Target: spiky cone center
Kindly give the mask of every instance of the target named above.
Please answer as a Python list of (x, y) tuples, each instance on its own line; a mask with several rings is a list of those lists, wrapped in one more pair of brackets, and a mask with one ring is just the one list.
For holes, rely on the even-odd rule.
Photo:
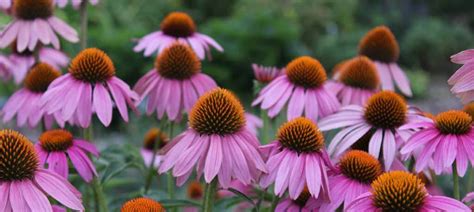
[(137, 212), (141, 211), (145, 212), (164, 212), (165, 210), (163, 206), (158, 202), (152, 199), (148, 198), (140, 197), (142, 198), (138, 198), (127, 201), (121, 208), (121, 212)]
[(47, 90), (49, 85), (57, 78), (60, 77), (61, 73), (53, 67), (51, 65), (44, 63), (38, 63), (32, 67), (30, 71), (27, 75), (24, 81), (24, 86), (29, 90), (33, 92), (39, 93), (43, 93)]
[(376, 68), (373, 62), (368, 58), (364, 56), (360, 56), (345, 63), (340, 72), (339, 80), (346, 85), (357, 88), (374, 90), (378, 88), (380, 83), (379, 76), (377, 72)]
[(311, 195), (306, 185), (303, 190), (300, 194), (297, 199), (293, 200), (293, 202), (302, 208), (306, 205), (307, 201), (311, 198)]
[(414, 175), (410, 173), (402, 171), (392, 171), (381, 175), (372, 183), (373, 195), (373, 202), (376, 207), (381, 209), (384, 211), (418, 211), (424, 200), (427, 195), (424, 185), (421, 180)]
[(232, 134), (242, 129), (245, 125), (245, 116), (243, 107), (238, 99), (229, 91), (225, 89), (217, 88), (210, 91), (201, 96), (191, 110), (189, 116), (189, 123), (191, 128), (201, 134), (212, 135), (212, 134), (223, 135)]
[(366, 104), (365, 109), (364, 116), (367, 122), (376, 128), (388, 129), (392, 129), (400, 126), (404, 124), (406, 119), (407, 111), (407, 105), (405, 101), (402, 97), (395, 93), (391, 91), (382, 91), (370, 97)]
[(470, 115), (465, 112), (461, 111), (452, 110), (450, 111), (443, 112), (437, 115), (435, 119), (436, 126), (440, 132), (444, 134), (463, 135), (469, 132), (471, 128), (472, 119)]
[[(13, 11), (15, 16), (21, 19), (26, 20), (33, 20), (39, 18), (46, 19), (52, 16), (53, 14), (54, 9), (53, 0), (14, 0), (13, 3)], [(4, 0), (2, 1), (6, 1), (8, 0)]]
[(199, 59), (192, 49), (186, 45), (178, 42), (176, 42), (169, 47), (164, 50), (156, 59), (155, 64), (156, 69), (160, 75), (166, 78), (173, 79), (181, 80), (188, 79), (194, 75), (200, 72), (201, 68), (201, 63)]
[(188, 186), (187, 193), (187, 195), (190, 199), (197, 200), (201, 199), (203, 197), (204, 191), (203, 193), (203, 188), (200, 182), (196, 181), (192, 181)]
[(157, 148), (160, 149), (166, 145), (169, 140), (169, 139), (166, 133), (157, 128), (153, 128), (149, 130), (145, 136), (143, 145), (145, 149), (152, 150), (154, 150), (156, 144), (159, 143), (159, 147), (158, 145)]
[(45, 150), (49, 152), (63, 152), (69, 149), (73, 144), (73, 135), (68, 131), (60, 129), (55, 129), (57, 130), (51, 130), (47, 131), (40, 135), (39, 140), (41, 147)]
[(113, 62), (107, 54), (101, 50), (96, 48), (89, 48), (82, 51), (72, 60), (69, 68), (69, 72), (75, 79), (91, 83), (103, 82), (106, 81), (115, 75), (115, 68)]
[(315, 123), (310, 120), (306, 118), (301, 117), (292, 120), (282, 125), (279, 129), (277, 135), (277, 139), (283, 147), (284, 147), (297, 152), (298, 154), (303, 153), (319, 152), (324, 146), (324, 139), (323, 135)]
[(0, 131), (0, 182), (21, 181), (21, 180), (32, 179), (39, 165), (39, 162), (37, 154), (30, 140), (23, 135), (18, 132), (11, 130), (8, 129)]
[(364, 55), (375, 61), (380, 61), (385, 63), (389, 63), (396, 62), (399, 56), (399, 52), (400, 52), (398, 43), (395, 37), (389, 28), (385, 26), (379, 26), (374, 28), (365, 35), (361, 40), (359, 44), (359, 54)]
[(168, 14), (161, 23), (160, 27), (162, 32), (167, 35), (169, 35), (175, 37), (188, 37), (192, 35), (196, 32), (197, 28), (195, 24), (193, 19), (187, 14), (183, 12), (173, 12), (169, 14)]
[(356, 180), (362, 183), (369, 184), (377, 178), (382, 172), (382, 166), (378, 160), (366, 152), (358, 150), (351, 150), (341, 157), (339, 164), (342, 173), (346, 176), (354, 180)]
[(299, 86), (306, 88), (315, 88), (321, 86), (326, 81), (327, 77), (326, 72), (324, 68), (319, 61), (311, 57), (307, 56), (303, 56), (298, 58), (297, 58), (292, 61), (288, 64), (286, 68), (286, 72), (287, 76), (291, 82)]
[(472, 119), (474, 119), (474, 102), (472, 102), (464, 106), (463, 111), (467, 113), (471, 118)]

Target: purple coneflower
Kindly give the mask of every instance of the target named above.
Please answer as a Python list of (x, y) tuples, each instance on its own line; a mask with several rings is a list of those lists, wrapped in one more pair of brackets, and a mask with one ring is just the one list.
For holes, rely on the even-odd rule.
[(414, 175), (410, 173), (402, 171), (392, 171), (381, 175), (371, 184), (372, 190), (363, 194), (358, 197), (347, 207), (346, 211), (350, 212), (355, 211), (365, 211), (369, 212), (376, 211), (459, 211), (470, 212), (471, 210), (465, 205), (457, 200), (442, 196), (433, 196), (428, 194), (422, 181)]
[(282, 201), (281, 200), (275, 209), (275, 212), (287, 212), (294, 211), (305, 212), (318, 211), (317, 209), (321, 206), (321, 201), (312, 197), (307, 187), (305, 187), (301, 193), (296, 199), (286, 198)]
[(144, 197), (139, 197), (141, 198), (137, 198), (130, 200), (123, 204), (122, 209), (121, 207), (121, 212), (137, 212), (141, 211), (158, 212), (165, 212), (165, 210), (163, 206), (158, 202), (152, 199)]
[[(431, 166), (437, 175), (441, 174), (446, 169), (450, 170), (452, 165), (455, 163), (459, 176), (464, 176), (467, 170), (469, 160), (474, 165), (474, 130), (472, 126), (472, 119), (466, 112), (451, 110), (439, 114), (433, 119), (428, 119), (422, 122), (402, 126), (401, 129), (422, 129), (413, 134), (400, 151), (401, 154), (407, 155), (413, 154), (416, 159), (415, 170), (419, 172), (423, 171), (431, 162)], [(422, 151), (414, 155), (414, 151)]]
[(277, 77), (283, 74), (285, 70), (275, 67), (267, 67), (255, 64), (252, 64), (252, 66), (254, 74), (255, 79), (259, 82), (263, 84), (267, 84), (269, 83)]
[(87, 182), (91, 182), (94, 176), (98, 176), (95, 167), (86, 153), (90, 153), (99, 158), (99, 153), (97, 149), (94, 145), (87, 141), (75, 138), (73, 136), (69, 131), (58, 129), (56, 130), (50, 130), (41, 134), (36, 145), (36, 149), (38, 153), (40, 161), (40, 165), (44, 166), (46, 164), (48, 165), (48, 169), (55, 172), (63, 177), (67, 179), (69, 175), (68, 157), (69, 159), (79, 175)]
[(12, 130), (0, 130), (0, 189), (1, 193), (0, 198), (0, 211), (19, 211), (23, 212), (42, 211), (52, 211), (52, 206), (48, 199), (49, 196), (70, 209), (82, 211), (84, 210), (81, 199), (81, 194), (66, 179), (55, 173), (39, 167), (39, 159), (32, 143), (24, 135)]
[(141, 96), (141, 100), (149, 96), (146, 109), (148, 115), (156, 111), (158, 119), (162, 119), (166, 111), (168, 119), (172, 121), (180, 119), (183, 112), (188, 112), (192, 108), (194, 104), (201, 95), (217, 86), (213, 79), (201, 72), (201, 63), (192, 50), (182, 43), (175, 42), (161, 53), (157, 58), (155, 62), (155, 68), (150, 71), (138, 81), (133, 89)]
[(337, 74), (337, 81), (329, 81), (328, 84), (331, 84), (331, 89), (336, 95), (340, 101), (343, 106), (354, 104), (359, 105), (365, 104), (368, 99), (379, 90), (379, 77), (375, 66), (371, 60), (364, 56), (359, 56), (349, 61), (344, 63), (344, 65)]
[(17, 125), (20, 127), (26, 125), (30, 127), (36, 127), (43, 119), (46, 128), (51, 128), (55, 122), (62, 127), (64, 126), (64, 122), (59, 113), (47, 114), (44, 108), (39, 104), (40, 100), (46, 91), (49, 85), (56, 79), (61, 76), (61, 73), (46, 63), (37, 63), (28, 74), (24, 82), (24, 87), (15, 92), (6, 102), (2, 110), (4, 123), (11, 121), (16, 115)]
[(359, 44), (359, 54), (367, 56), (374, 61), (380, 76), (382, 89), (387, 90), (395, 90), (394, 82), (403, 94), (407, 96), (412, 96), (412, 93), (409, 80), (406, 75), (396, 62), (398, 60), (400, 51), (398, 43), (395, 37), (389, 28), (385, 26), (378, 26), (369, 31), (361, 40)]
[[(16, 51), (16, 42), (12, 47), (12, 54), (8, 57), (12, 65), (10, 71), (14, 78), (16, 85), (22, 82), (30, 69), (36, 63), (34, 53), (28, 50), (21, 52)], [(69, 57), (64, 53), (59, 50), (53, 48), (41, 47), (38, 53), (39, 58), (39, 62), (43, 62), (48, 64), (55, 68), (55, 69), (60, 70), (68, 65), (69, 61)]]
[(210, 57), (210, 48), (211, 46), (221, 52), (224, 50), (215, 40), (208, 36), (197, 32), (197, 28), (192, 18), (188, 14), (181, 12), (172, 12), (165, 17), (160, 26), (160, 31), (154, 32), (140, 39), (134, 50), (136, 52), (144, 51), (144, 55), (148, 57), (156, 53), (160, 53), (170, 45), (177, 41), (180, 41), (184, 43), (189, 44), (200, 59), (205, 59), (206, 52)]
[(333, 168), (330, 160), (324, 148), (324, 139), (323, 135), (315, 124), (310, 119), (299, 117), (288, 122), (282, 125), (278, 131), (277, 138), (275, 141), (260, 148), (269, 151), (268, 159), (266, 163), (268, 169), (268, 173), (263, 175), (260, 181), (260, 185), (265, 188), (271, 184), (275, 183), (274, 191), (276, 195), (282, 196), (288, 188), (290, 199), (297, 199), (303, 191), (306, 184), (312, 197), (317, 198), (321, 196), (323, 200), (328, 201), (330, 198), (327, 172), (329, 168)]
[(339, 161), (336, 173), (329, 177), (329, 186), (331, 198), (331, 203), (323, 203), (320, 209), (322, 211), (335, 211), (342, 205), (344, 205), (344, 209), (356, 198), (362, 194), (371, 190), (370, 184), (383, 172), (382, 166), (378, 160), (366, 152), (358, 150), (351, 150), (341, 157)]
[[(157, 151), (164, 147), (168, 142), (169, 140), (168, 136), (158, 128), (153, 128), (149, 130), (145, 136), (143, 146), (140, 151), (142, 157), (144, 161), (145, 166), (150, 167), (153, 163), (153, 167), (158, 168), (160, 164), (162, 156), (157, 153), (154, 153), (155, 149)], [(159, 146), (154, 146), (157, 145)], [(155, 157), (154, 159), (152, 158)]]
[(258, 140), (245, 126), (245, 117), (243, 107), (237, 98), (230, 92), (224, 89), (217, 88), (201, 96), (192, 109), (189, 115), (189, 128), (183, 133), (175, 138), (171, 143), (164, 147), (166, 153), (158, 172), (162, 173), (172, 169), (173, 176), (177, 177), (177, 184), (182, 185), (190, 176), (195, 165), (199, 177), (204, 173), (204, 179), (208, 183), (216, 179), (223, 188), (228, 188), (233, 179), (237, 179), (243, 183), (248, 184), (255, 181), (262, 172), (266, 172), (266, 168), (258, 148), (259, 144)]
[(417, 113), (409, 109), (405, 101), (402, 97), (391, 91), (382, 91), (372, 96), (364, 106), (354, 105), (344, 106), (338, 113), (329, 116), (319, 122), (321, 131), (326, 131), (339, 128), (343, 128), (333, 139), (328, 147), (328, 151), (331, 155), (338, 156), (353, 146), (357, 146), (360, 139), (365, 135), (369, 144), (364, 144), (370, 154), (377, 158), (382, 154), (384, 163), (385, 170), (389, 170), (393, 162), (396, 158), (397, 149), (402, 144), (404, 139), (412, 133), (407, 130), (401, 130), (400, 126), (409, 123), (414, 123), (424, 118), (417, 115)]
[(46, 92), (40, 100), (48, 113), (52, 113), (61, 112), (62, 118), (67, 121), (71, 122), (85, 128), (90, 125), (92, 114), (95, 112), (102, 123), (107, 127), (111, 122), (114, 103), (124, 120), (128, 122), (128, 116), (127, 105), (136, 111), (133, 100), (138, 100), (138, 95), (130, 89), (128, 85), (119, 78), (115, 76), (115, 68), (111, 59), (101, 50), (94, 48), (90, 48), (82, 51), (71, 62), (68, 73), (54, 80)]
[(17, 42), (17, 51), (22, 52), (27, 49), (33, 52), (39, 42), (45, 45), (51, 44), (58, 50), (60, 46), (60, 43), (56, 33), (60, 35), (67, 40), (74, 43), (79, 41), (77, 32), (65, 22), (53, 15), (54, 9), (52, 0), (15, 0), (12, 6), (14, 18), (13, 21), (6, 26), (0, 35), (0, 47), (3, 48), (11, 44), (16, 40)]
[(304, 115), (314, 121), (320, 117), (324, 117), (337, 111), (340, 106), (338, 99), (327, 87), (326, 81), (327, 76), (324, 68), (319, 61), (308, 56), (303, 56), (292, 61), (288, 64), (284, 75), (278, 77), (261, 90), (257, 98), (252, 104), (252, 106), (261, 104), (261, 108), (268, 111), (268, 116), (272, 118), (279, 114), (288, 101), (287, 118), (290, 120)]
[(474, 78), (473, 69), (474, 71), (474, 49), (468, 49), (456, 54), (451, 56), (451, 60), (453, 63), (462, 64), (462, 67), (457, 70), (448, 80), (448, 84), (452, 85), (451, 92), (455, 94), (456, 96), (460, 97), (463, 102), (467, 103), (474, 100), (474, 87), (472, 82)]

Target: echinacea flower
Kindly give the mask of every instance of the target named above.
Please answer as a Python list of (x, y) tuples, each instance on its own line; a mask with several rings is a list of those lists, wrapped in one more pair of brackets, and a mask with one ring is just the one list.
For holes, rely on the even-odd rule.
[(271, 82), (272, 80), (281, 75), (284, 73), (284, 69), (282, 69), (275, 67), (267, 67), (255, 64), (252, 64), (252, 67), (254, 74), (255, 79), (259, 82), (263, 84), (266, 84)]
[(368, 152), (376, 158), (383, 158), (385, 170), (390, 170), (392, 164), (396, 158), (396, 154), (399, 147), (410, 134), (406, 131), (400, 129), (400, 126), (409, 123), (417, 123), (420, 119), (424, 120), (418, 113), (409, 109), (404, 99), (397, 94), (391, 91), (382, 91), (370, 97), (365, 106), (353, 105), (345, 106), (338, 112), (323, 119), (319, 122), (320, 130), (325, 131), (339, 128), (343, 128), (336, 135), (331, 142), (328, 148), (328, 153), (337, 157), (357, 143), (364, 135), (371, 137), (368, 144)]
[(197, 32), (197, 28), (192, 18), (188, 14), (181, 12), (172, 12), (165, 17), (160, 26), (160, 30), (147, 35), (139, 40), (137, 45), (134, 47), (134, 51), (137, 52), (144, 51), (144, 55), (148, 57), (156, 53), (160, 53), (170, 45), (177, 41), (180, 41), (191, 46), (194, 51), (200, 59), (205, 59), (206, 52), (210, 57), (210, 46), (221, 52), (224, 50), (215, 40), (208, 36)]
[(49, 114), (59, 112), (64, 120), (71, 122), (85, 128), (90, 125), (92, 114), (96, 113), (99, 119), (105, 126), (109, 126), (112, 120), (112, 116), (113, 106), (115, 105), (123, 119), (128, 123), (128, 116), (127, 105), (135, 110), (134, 101), (138, 100), (138, 95), (130, 89), (128, 85), (119, 78), (115, 76), (115, 68), (111, 59), (101, 50), (94, 48), (90, 48), (82, 51), (71, 62), (68, 73), (54, 80), (42, 97), (41, 102), (46, 110)]
[(461, 98), (464, 103), (467, 103), (474, 100), (474, 87), (472, 82), (474, 78), (473, 69), (474, 71), (474, 49), (468, 49), (451, 56), (451, 62), (458, 64), (462, 64), (462, 67), (457, 70), (448, 80), (448, 84), (452, 86), (451, 91), (452, 93)]
[(361, 105), (365, 104), (368, 99), (379, 90), (379, 86), (380, 82), (376, 67), (370, 59), (364, 56), (360, 56), (347, 61), (344, 65), (338, 72), (337, 80), (330, 82), (332, 90), (340, 101), (342, 106), (350, 105), (352, 104)]
[(258, 117), (250, 113), (245, 112), (247, 113), (245, 113), (246, 122), (246, 126), (250, 132), (251, 132), (255, 135), (258, 135), (258, 130), (263, 127), (263, 121)]
[(331, 73), (332, 75), (332, 79), (337, 80), (339, 77), (340, 72), (351, 59), (346, 59), (344, 60), (343, 60), (339, 62), (332, 68)]
[(156, 111), (158, 119), (162, 119), (165, 113), (170, 121), (175, 121), (181, 118), (183, 112), (188, 112), (201, 95), (217, 86), (213, 79), (201, 72), (201, 63), (192, 50), (186, 45), (176, 42), (164, 50), (157, 58), (155, 62), (155, 68), (150, 71), (137, 82), (133, 89), (140, 95), (141, 101), (148, 96), (148, 100), (146, 110), (149, 115)]
[(228, 188), (232, 180), (236, 179), (245, 184), (249, 184), (257, 179), (261, 172), (266, 172), (266, 168), (258, 148), (259, 144), (258, 139), (245, 126), (245, 117), (243, 107), (237, 98), (230, 92), (224, 89), (217, 88), (201, 96), (192, 109), (189, 115), (189, 128), (180, 135), (175, 138), (171, 143), (164, 147), (166, 153), (159, 169), (159, 173), (163, 173), (171, 169), (173, 176), (177, 177), (177, 184), (182, 185), (189, 177), (192, 173), (194, 165), (196, 168), (198, 177), (203, 174), (206, 182), (209, 183), (216, 178), (221, 187)]
[(48, 212), (52, 211), (52, 206), (48, 199), (48, 196), (70, 209), (82, 211), (84, 210), (81, 199), (81, 194), (66, 179), (55, 173), (39, 167), (39, 157), (35, 151), (33, 144), (24, 135), (12, 130), (1, 130), (0, 133), (0, 197), (0, 211), (11, 211), (26, 212), (41, 211)]
[(412, 94), (409, 79), (397, 63), (400, 51), (398, 43), (395, 37), (389, 28), (385, 26), (378, 26), (369, 31), (361, 40), (359, 44), (359, 54), (366, 56), (373, 60), (377, 68), (380, 77), (382, 89), (387, 90), (395, 90), (394, 83), (405, 96), (412, 96)]
[(59, 113), (47, 114), (44, 108), (39, 104), (40, 100), (48, 88), (49, 85), (56, 79), (61, 76), (61, 73), (46, 63), (37, 63), (28, 74), (24, 82), (24, 87), (15, 92), (6, 102), (2, 110), (4, 123), (11, 121), (16, 115), (16, 122), (19, 127), (26, 125), (30, 127), (36, 127), (43, 119), (46, 128), (51, 128), (54, 123), (58, 124), (62, 127), (64, 126), (64, 122)]
[(341, 157), (337, 166), (338, 170), (335, 174), (329, 177), (329, 186), (331, 198), (331, 203), (323, 203), (320, 209), (322, 211), (335, 211), (342, 205), (344, 205), (344, 209), (356, 198), (362, 194), (371, 190), (370, 184), (382, 173), (382, 166), (378, 160), (366, 152), (358, 150), (351, 150)]
[(321, 205), (321, 201), (312, 197), (307, 188), (304, 188), (300, 195), (299, 195), (297, 199), (286, 198), (282, 201), (280, 201), (275, 209), (275, 212), (291, 212), (295, 211), (304, 212), (317, 211), (316, 209)]
[[(438, 114), (434, 120), (430, 119), (413, 124), (408, 124), (400, 128), (407, 129), (422, 128), (410, 137), (399, 152), (404, 155), (412, 155), (416, 158), (415, 170), (419, 172), (423, 171), (429, 164), (437, 176), (447, 169), (451, 171), (451, 167), (455, 162), (458, 174), (461, 178), (466, 173), (468, 166), (468, 161), (471, 161), (471, 167), (474, 163), (474, 130), (472, 124), (472, 118), (466, 113), (462, 111), (451, 110)], [(422, 151), (418, 154), (414, 154), (415, 151)]]
[(155, 149), (157, 151), (164, 147), (168, 142), (169, 140), (168, 136), (158, 128), (153, 128), (149, 130), (145, 136), (143, 146), (140, 151), (142, 157), (144, 161), (145, 166), (149, 167), (153, 165), (153, 167), (158, 168), (160, 164), (162, 156), (157, 153), (154, 153)]
[[(16, 85), (22, 82), (30, 69), (36, 63), (34, 53), (28, 50), (21, 52), (16, 51), (16, 42), (12, 47), (12, 52), (10, 56), (9, 54), (9, 59), (12, 65), (9, 72), (13, 75)], [(41, 47), (38, 52), (38, 56), (39, 62), (43, 62), (48, 64), (58, 70), (67, 67), (69, 61), (69, 57), (64, 53), (59, 50), (52, 48), (45, 47)]]
[(326, 86), (326, 82), (327, 76), (324, 68), (319, 61), (308, 56), (304, 56), (295, 59), (288, 64), (284, 75), (280, 76), (275, 79), (260, 91), (258, 97), (253, 101), (252, 106), (260, 105), (261, 109), (268, 110), (268, 116), (272, 118), (279, 114), (288, 101), (287, 118), (290, 120), (303, 115), (314, 121), (318, 121), (318, 117), (324, 117), (333, 113), (339, 109), (340, 104), (336, 97)]
[(270, 144), (260, 147), (270, 153), (266, 164), (268, 168), (268, 173), (264, 174), (260, 180), (260, 184), (263, 188), (267, 188), (270, 184), (275, 183), (274, 191), (276, 195), (282, 196), (288, 188), (290, 199), (297, 199), (303, 191), (306, 185), (312, 197), (316, 198), (321, 197), (325, 201), (329, 201), (329, 188), (327, 172), (329, 169), (333, 169), (331, 162), (326, 152), (324, 139), (323, 135), (316, 125), (310, 119), (299, 117), (284, 124), (279, 128), (276, 140)]
[(7, 81), (11, 79), (12, 73), (11, 75), (11, 70), (13, 67), (12, 63), (7, 56), (1, 55), (0, 56), (0, 80), (5, 81)]
[(36, 149), (39, 156), (41, 166), (48, 165), (48, 169), (55, 172), (63, 177), (67, 179), (69, 175), (68, 157), (69, 159), (79, 175), (87, 182), (91, 182), (94, 176), (98, 176), (95, 167), (87, 154), (90, 153), (96, 157), (99, 157), (99, 153), (95, 145), (87, 141), (75, 138), (73, 136), (69, 131), (59, 129), (47, 131), (41, 134), (36, 145)]
[(122, 209), (121, 207), (121, 212), (137, 212), (141, 211), (158, 212), (164, 212), (165, 210), (163, 206), (158, 202), (152, 199), (144, 197), (139, 197), (141, 198), (137, 198), (130, 200), (123, 204)]
[(351, 203), (349, 205), (345, 211), (351, 212), (362, 211), (370, 212), (383, 211), (449, 211), (470, 212), (471, 210), (462, 203), (454, 199), (442, 196), (433, 196), (428, 194), (421, 180), (411, 173), (400, 171), (392, 171), (381, 175), (371, 184), (372, 190), (363, 194), (358, 197)]
[(444, 195), (442, 188), (441, 188), (437, 185), (433, 183), (433, 180), (430, 175), (431, 170), (428, 170), (424, 169), (426, 170), (417, 174), (417, 177), (421, 179), (423, 184), (424, 184), (426, 189), (429, 194), (434, 195), (441, 196), (439, 195)]
[(60, 46), (60, 42), (56, 34), (58, 34), (68, 41), (74, 43), (79, 41), (77, 32), (65, 22), (53, 15), (54, 9), (52, 0), (15, 0), (12, 6), (14, 18), (13, 21), (6, 26), (0, 35), (0, 47), (3, 48), (11, 44), (16, 40), (17, 44), (16, 46), (18, 52), (22, 52), (27, 49), (33, 52), (39, 43), (46, 45), (51, 44), (58, 50)]
[(74, 8), (79, 8), (83, 1), (87, 1), (92, 5), (97, 5), (99, 2), (99, 0), (54, 0), (56, 4), (58, 7), (63, 8), (70, 2)]

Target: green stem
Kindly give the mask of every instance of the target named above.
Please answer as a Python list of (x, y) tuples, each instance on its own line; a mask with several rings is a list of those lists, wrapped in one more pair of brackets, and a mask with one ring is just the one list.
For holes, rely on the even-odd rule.
[(279, 202), (280, 198), (276, 195), (274, 195), (271, 205), (271, 207), (270, 211), (275, 211), (276, 208)]
[(270, 121), (268, 115), (267, 115), (265, 110), (261, 109), (260, 113), (261, 113), (260, 115), (263, 122), (263, 125), (261, 131), (261, 140), (262, 144), (267, 144), (269, 142), (268, 137), (268, 135), (271, 133), (269, 132), (270, 126)]
[(212, 212), (214, 207), (215, 197), (217, 190), (217, 186), (218, 182), (217, 178), (214, 178), (214, 180), (212, 180), (210, 184), (206, 184), (204, 196), (202, 206), (202, 211), (205, 212)]
[[(167, 174), (167, 184), (168, 194), (170, 199), (175, 199), (175, 189), (174, 191), (175, 186), (174, 179), (171, 171), (170, 170)], [(174, 125), (173, 121), (169, 121), (168, 135), (170, 140), (172, 140), (173, 136)], [(173, 212), (177, 211), (176, 207), (171, 210)]]
[(453, 197), (458, 200), (460, 200), (459, 180), (459, 177), (457, 171), (456, 161), (455, 161), (452, 166), (453, 184)]
[(468, 189), (467, 192), (470, 192), (469, 188), (470, 189), (471, 189), (473, 185), (474, 181), (474, 169), (471, 167), (469, 167), (468, 172), (469, 170), (468, 175), (467, 184), (466, 189)]
[[(101, 184), (98, 176), (95, 176), (91, 184), (91, 186), (93, 190), (95, 202), (95, 211), (102, 212), (107, 212), (108, 210), (107, 201)], [(89, 127), (84, 129), (83, 133), (84, 139), (90, 142), (94, 141), (93, 140), (93, 124), (92, 121)]]
[(87, 0), (83, 0), (80, 6), (80, 45), (81, 49), (83, 49), (87, 48), (87, 40), (88, 22), (88, 17), (87, 6), (88, 2)]
[(148, 172), (147, 178), (146, 180), (144, 193), (147, 194), (151, 186), (153, 177), (154, 176), (156, 171), (154, 168), (154, 166), (157, 154), (158, 154), (158, 149), (162, 141), (158, 138), (153, 144), (153, 154), (152, 159)]

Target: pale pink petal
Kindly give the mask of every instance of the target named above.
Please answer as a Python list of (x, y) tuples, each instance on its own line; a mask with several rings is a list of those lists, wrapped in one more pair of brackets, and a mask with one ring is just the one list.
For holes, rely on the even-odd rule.
[(10, 190), (9, 196), (10, 204), (13, 211), (23, 212), (30, 211), (30, 210), (24, 197), (25, 196), (30, 195), (28, 194), (23, 194), (23, 190), (21, 186), (22, 182), (20, 181), (13, 181), (15, 182), (10, 182), (10, 187), (9, 192)]
[(74, 210), (84, 210), (82, 203), (80, 198), (78, 198), (75, 190), (72, 190), (73, 186), (63, 178), (56, 174), (45, 170), (38, 170), (36, 174), (35, 179), (36, 183), (40, 186), (43, 191), (52, 197), (65, 206)]
[(407, 76), (406, 75), (396, 63), (390, 63), (389, 66), (391, 73), (395, 82), (402, 93), (407, 96), (410, 97), (412, 96), (412, 93), (409, 80)]
[(104, 125), (105, 126), (109, 126), (111, 122), (112, 118), (112, 109), (113, 111), (112, 101), (109, 94), (108, 94), (107, 90), (102, 84), (98, 83), (95, 86), (93, 94), (93, 105), (99, 119)]
[(217, 135), (211, 135), (210, 138), (210, 145), (208, 150), (205, 164), (204, 169), (204, 177), (207, 183), (210, 183), (218, 173), (220, 168), (221, 168), (223, 157), (222, 146), (222, 142), (221, 138)]
[(18, 189), (22, 190), (23, 196), (25, 201), (28, 205), (31, 210), (34, 211), (48, 212), (52, 212), (52, 208), (50, 203), (48, 199), (45, 194), (34, 185), (31, 181), (27, 180), (21, 182), (16, 185), (18, 185)]

